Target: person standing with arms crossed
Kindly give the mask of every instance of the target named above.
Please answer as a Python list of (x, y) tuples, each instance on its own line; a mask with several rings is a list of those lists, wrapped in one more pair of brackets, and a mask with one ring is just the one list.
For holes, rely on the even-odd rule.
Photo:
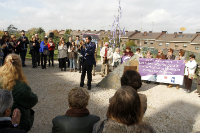
[(86, 44), (83, 45), (83, 50), (82, 48), (81, 53), (83, 56), (82, 63), (83, 63), (82, 67), (82, 71), (81, 78), (80, 87), (83, 87), (84, 85), (84, 81), (86, 72), (87, 70), (87, 74), (88, 82), (87, 81), (88, 90), (91, 90), (91, 85), (92, 75), (91, 71), (92, 73), (92, 68), (95, 63), (94, 52), (95, 54), (96, 45), (91, 42), (91, 36), (86, 36), (86, 39), (85, 37)]

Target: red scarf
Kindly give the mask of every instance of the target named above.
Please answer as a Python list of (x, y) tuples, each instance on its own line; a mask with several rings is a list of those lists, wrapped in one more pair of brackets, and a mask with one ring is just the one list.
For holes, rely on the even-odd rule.
[(68, 109), (65, 115), (73, 117), (82, 117), (86, 116), (90, 114), (89, 110), (86, 108), (82, 108), (80, 109)]

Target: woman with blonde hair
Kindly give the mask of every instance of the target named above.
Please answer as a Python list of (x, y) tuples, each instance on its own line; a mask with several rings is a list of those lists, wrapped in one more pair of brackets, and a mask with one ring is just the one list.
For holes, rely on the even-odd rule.
[(151, 51), (147, 51), (145, 57), (146, 58), (152, 58)]
[(165, 55), (163, 54), (163, 50), (158, 50), (158, 55), (157, 53), (156, 59), (166, 59)]
[(1, 67), (0, 68), (0, 84), (2, 89), (12, 90), (13, 100), (14, 98), (14, 103), (12, 107), (12, 111), (17, 108), (19, 109), (21, 113), (20, 126), (21, 127), (28, 132), (31, 128), (33, 124), (34, 118), (34, 112), (31, 108), (35, 106), (38, 101), (38, 99), (37, 95), (32, 92), (30, 87), (28, 86), (28, 82), (22, 70), (22, 65), (20, 57), (16, 54), (10, 54), (5, 58), (5, 62), (3, 66)]
[(84, 56), (81, 55), (81, 51), (85, 42), (83, 41), (85, 40), (81, 40), (80, 42), (80, 46), (78, 48), (78, 59), (79, 57), (78, 61), (79, 67), (78, 66), (79, 72), (80, 74), (81, 72), (82, 58)]

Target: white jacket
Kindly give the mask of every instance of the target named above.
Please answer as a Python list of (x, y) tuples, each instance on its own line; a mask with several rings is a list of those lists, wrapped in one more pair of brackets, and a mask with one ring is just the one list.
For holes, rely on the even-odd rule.
[(195, 60), (191, 61), (193, 62), (187, 61), (189, 62), (185, 64), (185, 74), (183, 75), (188, 75), (188, 70), (189, 72), (189, 74), (194, 74), (197, 66), (197, 64)]
[(113, 61), (112, 66), (114, 66), (114, 62), (121, 62), (121, 57), (120, 53), (114, 52), (113, 57)]
[(142, 53), (140, 53), (138, 54), (137, 52), (134, 54), (139, 56), (139, 58), (143, 58), (143, 57)]
[[(107, 55), (108, 60), (109, 58), (109, 63), (110, 65), (110, 60), (112, 60), (113, 52), (112, 48), (108, 48)], [(105, 55), (105, 47), (103, 47), (100, 52), (101, 60), (102, 64), (103, 62), (103, 58)]]

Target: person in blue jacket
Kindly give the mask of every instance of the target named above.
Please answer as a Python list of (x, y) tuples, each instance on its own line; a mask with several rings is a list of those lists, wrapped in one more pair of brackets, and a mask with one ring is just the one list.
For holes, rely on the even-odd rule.
[(91, 37), (92, 36), (86, 36), (86, 39), (85, 37), (86, 44), (84, 44), (82, 49), (81, 52), (82, 56), (83, 54), (82, 63), (82, 73), (81, 78), (80, 87), (83, 87), (84, 85), (84, 81), (86, 72), (87, 70), (87, 74), (88, 82), (87, 81), (88, 90), (91, 90), (91, 87), (92, 73), (91, 74), (93, 66), (96, 62), (95, 61), (94, 55), (96, 47), (96, 45), (90, 41), (92, 40)]
[(40, 43), (40, 47), (39, 51), (41, 56), (41, 65), (42, 69), (46, 69), (47, 53), (48, 53), (48, 45), (47, 44), (48, 38), (45, 37), (44, 39), (45, 40)]

